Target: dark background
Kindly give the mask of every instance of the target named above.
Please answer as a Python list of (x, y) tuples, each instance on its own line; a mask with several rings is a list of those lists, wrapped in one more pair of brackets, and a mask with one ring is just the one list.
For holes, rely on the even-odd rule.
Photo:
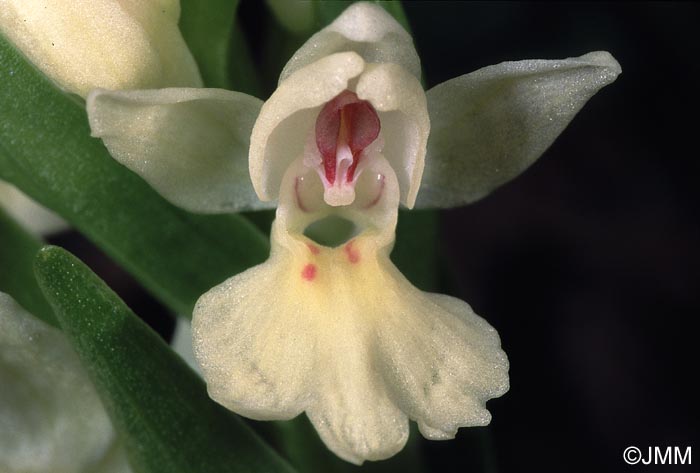
[[(462, 429), (454, 442), (419, 442), (431, 470), (444, 472), (599, 471), (690, 471), (700, 463), (700, 445), (697, 379), (700, 254), (700, 225), (698, 215), (697, 89), (699, 52), (697, 30), (700, 8), (690, 3), (634, 3), (606, 4), (403, 2), (429, 86), (504, 60), (565, 58), (596, 50), (609, 50), (622, 65), (623, 75), (593, 98), (544, 156), (519, 178), (472, 206), (441, 212), (438, 246), (449, 281), (446, 291), (467, 301), (498, 330), (511, 362), (511, 391), (488, 404), (494, 419), (488, 428)], [(131, 306), (167, 338), (172, 332), (172, 321), (166, 311), (75, 233), (53, 239), (88, 261)], [(621, 452), (630, 445), (641, 447), (694, 446), (694, 466), (626, 466)], [(259, 38), (265, 37), (267, 12), (261, 2), (242, 2), (240, 17), (259, 64), (269, 55)]]

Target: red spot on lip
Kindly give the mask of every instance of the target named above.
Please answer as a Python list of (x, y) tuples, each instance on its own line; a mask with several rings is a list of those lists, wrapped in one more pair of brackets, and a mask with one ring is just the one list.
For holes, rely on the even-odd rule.
[(352, 240), (345, 245), (344, 250), (347, 256), (350, 263), (355, 264), (360, 261), (360, 254), (354, 246)]
[(310, 243), (307, 243), (307, 246), (309, 250), (313, 255), (317, 255), (320, 253), (320, 249), (316, 246)]
[(311, 281), (315, 279), (317, 273), (317, 269), (316, 265), (309, 263), (303, 269), (301, 273), (302, 278), (308, 281)]

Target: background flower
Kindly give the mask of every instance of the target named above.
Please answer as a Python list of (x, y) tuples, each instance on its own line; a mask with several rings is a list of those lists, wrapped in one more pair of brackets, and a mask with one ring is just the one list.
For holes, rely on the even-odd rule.
[(0, 292), (0, 383), (4, 387), (0, 393), (0, 468), (3, 473), (126, 473), (131, 471), (110, 421), (94, 388), (73, 349), (60, 331), (29, 314), (6, 294)]
[(183, 39), (177, 25), (180, 14), (180, 0), (158, 0), (143, 2), (128, 0), (74, 0), (70, 2), (54, 2), (42, 0), (1, 0), (0, 5), (0, 30), (23, 51), (35, 65), (67, 91), (84, 96), (97, 86), (113, 89), (130, 89), (151, 87), (201, 85), (198, 68)]

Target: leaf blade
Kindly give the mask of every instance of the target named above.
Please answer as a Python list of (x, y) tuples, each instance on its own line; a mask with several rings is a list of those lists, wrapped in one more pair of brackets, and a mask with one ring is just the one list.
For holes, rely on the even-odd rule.
[(204, 82), (207, 87), (222, 88), (258, 95), (260, 91), (250, 53), (240, 30), (236, 17), (239, 4), (238, 0), (212, 0), (205, 2), (198, 0), (181, 0), (180, 28), (184, 38), (197, 62)]
[(62, 327), (94, 382), (117, 431), (122, 435), (131, 465), (138, 473), (211, 471), (222, 472), (293, 472), (291, 468), (266, 445), (236, 416), (209, 399), (203, 382), (154, 332), (132, 313), (112, 291), (79, 260), (61, 248), (48, 246), (40, 251), (35, 262), (35, 269), (39, 285), (52, 306)]
[(58, 322), (51, 308), (42, 293), (38, 285), (33, 272), (33, 261), (42, 245), (40, 241), (20, 227), (0, 206), (0, 292), (4, 292), (12, 296), (22, 307), (42, 320), (54, 326), (58, 326)]
[(391, 254), (391, 259), (397, 267), (415, 286), (425, 291), (436, 291), (438, 287), (438, 266), (439, 216), (436, 211), (420, 210), (413, 210), (409, 211), (401, 210), (396, 231), (396, 241)]

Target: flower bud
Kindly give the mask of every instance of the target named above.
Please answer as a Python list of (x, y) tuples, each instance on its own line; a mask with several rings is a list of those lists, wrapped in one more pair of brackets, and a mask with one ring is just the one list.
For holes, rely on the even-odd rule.
[(43, 72), (65, 90), (85, 97), (94, 88), (119, 89), (136, 89), (184, 86), (202, 86), (197, 66), (177, 26), (180, 13), (179, 0), (82, 0), (60, 1), (36, 0), (0, 0), (0, 31)]

